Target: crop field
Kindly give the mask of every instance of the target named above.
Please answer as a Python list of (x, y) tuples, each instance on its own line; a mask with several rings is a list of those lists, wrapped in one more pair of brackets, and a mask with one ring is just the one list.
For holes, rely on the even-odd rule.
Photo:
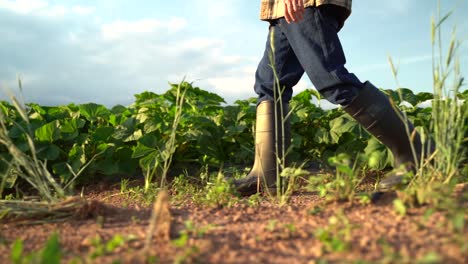
[[(265, 190), (249, 197), (243, 197), (233, 188), (232, 180), (246, 176), (252, 167), (255, 147), (256, 99), (252, 98), (227, 104), (223, 98), (185, 81), (172, 85), (162, 95), (148, 91), (136, 95), (132, 105), (108, 107), (95, 103), (46, 106), (24, 102), (16, 97), (0, 102), (0, 263), (322, 263), (468, 263), (468, 95), (457, 57), (460, 44), (454, 36), (444, 54), (437, 32), (449, 14), (432, 24), (433, 66), (434, 91), (416, 93), (406, 88), (382, 90), (388, 95), (392, 104), (403, 110), (401, 118), (411, 120), (423, 143), (431, 151), (423, 154), (414, 171), (405, 173), (402, 183), (378, 197), (374, 195), (380, 180), (395, 170), (391, 151), (359, 125), (354, 119), (340, 108), (326, 110), (320, 107), (321, 94), (311, 89), (296, 94), (290, 103), (292, 143), (287, 152), (288, 165), (279, 159), (277, 186), (283, 186), (274, 193)], [(392, 72), (398, 80), (398, 71), (390, 58)], [(18, 80), (20, 92), (23, 84)]]
[[(310, 89), (298, 94), (291, 100), (293, 141), (289, 156), (293, 164), (284, 176), (294, 188), (294, 192), (239, 197), (229, 184), (229, 178), (244, 176), (253, 160), (253, 137), (255, 113), (255, 99), (245, 100), (226, 106), (220, 96), (183, 82), (173, 85), (164, 95), (147, 92), (135, 96), (135, 103), (128, 107), (116, 106), (110, 109), (98, 104), (71, 105), (52, 107), (29, 104), (23, 109), (17, 101), (1, 103), (2, 121), (2, 225), (0, 233), (0, 254), (4, 263), (57, 263), (61, 260), (73, 263), (167, 263), (177, 262), (216, 263), (225, 262), (330, 263), (343, 261), (353, 263), (464, 263), (467, 259), (467, 218), (466, 163), (459, 164), (455, 176), (447, 184), (420, 183), (415, 187), (385, 194), (381, 199), (371, 204), (370, 196), (376, 183), (391, 166), (391, 153), (340, 109), (324, 110), (310, 102), (319, 94)], [(433, 113), (431, 107), (417, 107), (421, 103), (434, 98), (430, 93), (415, 94), (408, 89), (386, 90), (397, 104), (405, 100), (403, 108), (408, 117), (422, 133), (428, 130)], [(456, 96), (466, 102), (458, 105), (466, 111), (467, 91)], [(468, 147), (464, 140), (458, 149), (464, 152)], [(466, 135), (468, 122), (461, 130)]]

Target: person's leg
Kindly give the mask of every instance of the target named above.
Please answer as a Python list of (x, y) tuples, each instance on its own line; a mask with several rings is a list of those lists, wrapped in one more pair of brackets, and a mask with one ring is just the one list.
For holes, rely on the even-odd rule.
[(299, 23), (293, 23), (289, 24), (283, 19), (279, 20), (282, 29), (302, 66), (315, 87), (327, 100), (334, 104), (347, 105), (355, 98), (363, 86), (359, 79), (345, 68), (346, 60), (338, 35), (340, 28), (340, 23), (337, 18), (332, 15), (333, 7), (325, 5), (318, 8), (312, 7), (306, 9), (303, 20)]
[[(260, 187), (270, 189), (270, 191), (274, 191), (276, 187), (276, 175), (281, 166), (277, 163), (278, 159), (282, 159), (290, 144), (291, 137), (289, 119), (285, 118), (289, 110), (288, 104), (292, 96), (292, 88), (296, 85), (303, 75), (304, 71), (288, 42), (288, 41), (278, 24), (273, 22), (271, 26), (263, 58), (260, 62), (256, 74), (256, 79), (254, 88), (259, 97), (257, 108), (255, 136), (255, 158), (253, 166), (247, 177), (233, 182), (238, 192), (243, 195), (250, 195), (256, 193)], [(271, 60), (273, 53), (272, 46), (274, 46), (274, 64)], [(276, 77), (278, 80), (280, 89), (277, 89)], [(277, 100), (276, 105), (276, 116), (275, 113), (275, 99)]]
[[(318, 7), (307, 8), (304, 16), (304, 20), (299, 23), (288, 24), (284, 19), (280, 19), (280, 25), (298, 59), (318, 91), (330, 102), (344, 106), (344, 110), (389, 148), (392, 152), (395, 159), (395, 166), (408, 165), (408, 168), (413, 169), (422, 150), (419, 134), (415, 133), (412, 141), (409, 140), (409, 136), (414, 130), (413, 126), (409, 121), (406, 123), (402, 121), (400, 111), (392, 106), (387, 96), (369, 82), (361, 83), (355, 75), (348, 72), (345, 66), (346, 60), (338, 36), (339, 22), (334, 16), (332, 4)], [(386, 188), (399, 181), (391, 179), (387, 182), (383, 181), (382, 186)]]
[(282, 102), (288, 103), (291, 100), (293, 92), (293, 88), (299, 81), (304, 74), (304, 70), (298, 60), (286, 36), (282, 31), (282, 29), (276, 21), (271, 22), (268, 36), (265, 48), (264, 54), (257, 68), (255, 79), (254, 89), (258, 96), (258, 103), (265, 101), (272, 101), (274, 98), (275, 91), (278, 96), (279, 90), (274, 91), (274, 88), (277, 87), (271, 59), (272, 52), (272, 46), (274, 46), (275, 50), (274, 56), (275, 60), (273, 65), (275, 69), (280, 86), (283, 89), (282, 94)]

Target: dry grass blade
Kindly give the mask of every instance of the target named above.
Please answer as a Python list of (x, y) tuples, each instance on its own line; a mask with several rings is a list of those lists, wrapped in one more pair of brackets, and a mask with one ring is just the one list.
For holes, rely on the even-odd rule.
[(171, 221), (171, 215), (169, 207), (169, 195), (167, 190), (160, 191), (156, 200), (153, 206), (152, 214), (149, 223), (145, 244), (144, 251), (146, 256), (148, 254), (153, 236), (156, 234), (164, 239), (168, 240), (170, 239)]
[(0, 200), (0, 221), (8, 223), (14, 222), (16, 224), (36, 224), (67, 220), (73, 217), (82, 218), (90, 215), (90, 210), (95, 207), (92, 202), (80, 197), (70, 197), (60, 202), (52, 203), (37, 201), (10, 201)]

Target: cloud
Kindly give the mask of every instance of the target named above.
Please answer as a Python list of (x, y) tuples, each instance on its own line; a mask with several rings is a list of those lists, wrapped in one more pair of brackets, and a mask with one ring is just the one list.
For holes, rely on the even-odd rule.
[[(118, 20), (103, 22), (98, 20), (64, 16), (52, 19), (43, 15), (35, 15), (40, 10), (55, 10), (48, 5), (37, 4), (38, 8), (31, 11), (29, 16), (18, 15), (16, 11), (0, 9), (0, 33), (6, 37), (0, 44), (0, 86), (16, 87), (16, 74), (22, 75), (26, 101), (50, 105), (73, 103), (95, 102), (111, 106), (117, 104), (127, 105), (133, 102), (133, 95), (148, 90), (160, 93), (168, 89), (167, 81), (178, 82), (186, 75), (188, 81), (195, 81), (199, 86), (225, 96), (238, 99), (239, 95), (253, 96), (253, 83), (254, 69), (257, 62), (255, 58), (231, 55), (226, 50), (226, 40), (211, 37), (193, 36), (187, 30), (185, 17), (176, 17), (165, 20), (150, 18), (143, 18), (136, 20)], [(94, 10), (79, 9), (65, 6), (66, 12), (89, 13)], [(5, 99), (5, 95), (0, 95), (0, 99)]]
[(76, 6), (72, 6), (71, 11), (75, 13), (81, 15), (87, 15), (91, 14), (95, 12), (95, 8), (93, 7), (89, 7), (85, 6), (75, 5)]
[(0, 8), (9, 10), (17, 13), (24, 14), (32, 13), (32, 12), (43, 9), (47, 7), (48, 7), (48, 3), (44, 1), (40, 0), (18, 0), (14, 1), (4, 0), (0, 0)]
[(101, 26), (101, 32), (105, 40), (111, 40), (129, 36), (135, 34), (141, 34), (156, 33), (161, 30), (164, 30), (170, 33), (175, 33), (181, 30), (186, 26), (187, 22), (182, 18), (173, 18), (164, 22), (154, 19), (142, 19), (134, 21), (126, 21), (118, 20)]
[(92, 7), (84, 6), (77, 5), (70, 7), (63, 5), (50, 5), (47, 1), (37, 0), (17, 0), (13, 1), (9, 0), (0, 0), (0, 9), (4, 9), (23, 15), (34, 15), (46, 17), (63, 17), (68, 14), (88, 15), (94, 12), (96, 10)]

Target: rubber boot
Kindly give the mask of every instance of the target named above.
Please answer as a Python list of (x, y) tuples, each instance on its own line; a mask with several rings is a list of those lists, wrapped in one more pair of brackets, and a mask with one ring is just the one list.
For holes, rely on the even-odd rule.
[[(405, 124), (402, 119), (403, 115), (398, 109), (394, 108), (386, 95), (370, 83), (366, 82), (363, 88), (355, 99), (348, 105), (342, 108), (349, 114), (369, 132), (389, 148), (394, 156), (394, 168), (400, 168), (404, 167), (404, 172), (410, 171), (414, 172), (416, 168), (415, 164), (421, 156), (422, 146), (419, 134), (414, 132), (414, 126), (410, 121), (406, 121), (411, 137), (411, 142), (406, 129)], [(386, 191), (402, 183), (404, 173), (395, 173), (383, 179), (379, 184), (378, 191)], [(412, 144), (415, 151), (414, 155), (410, 144)]]
[[(280, 104), (277, 105), (277, 128), (275, 132), (275, 109), (273, 101), (263, 101), (257, 106), (256, 113), (255, 148), (255, 155), (254, 164), (250, 172), (245, 178), (234, 180), (233, 183), (238, 193), (244, 196), (252, 195), (265, 188), (272, 192), (276, 192), (277, 170), (277, 159), (282, 160), (283, 146), (281, 120), (284, 120), (284, 148), (286, 152), (289, 147), (291, 139), (290, 130), (290, 123), (289, 118), (285, 119), (289, 110), (289, 105), (285, 103), (282, 104), (283, 115), (281, 115)], [(278, 142), (276, 147), (275, 142)]]

